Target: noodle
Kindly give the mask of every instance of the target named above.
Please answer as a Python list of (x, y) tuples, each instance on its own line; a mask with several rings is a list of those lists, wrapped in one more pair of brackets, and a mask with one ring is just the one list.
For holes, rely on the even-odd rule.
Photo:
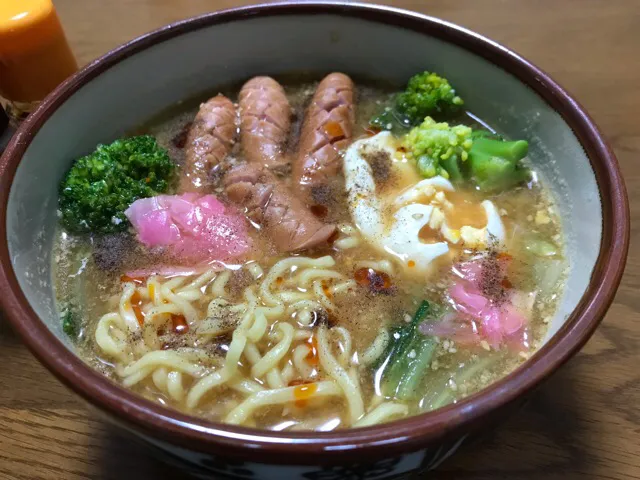
[[(208, 393), (223, 387), (241, 399), (230, 401), (226, 422), (251, 424), (253, 414), (260, 408), (296, 401), (294, 381), (316, 381), (317, 388), (311, 396), (319, 403), (331, 397), (341, 397), (349, 412), (349, 424), (370, 424), (400, 414), (398, 406), (384, 404), (365, 415), (363, 398), (355, 366), (350, 363), (357, 360), (351, 335), (345, 327), (337, 326), (330, 331), (322, 324), (313, 331), (318, 312), (335, 310), (334, 298), (357, 287), (356, 283), (334, 269), (335, 262), (331, 256), (318, 258), (291, 257), (278, 261), (267, 271), (254, 261), (244, 267), (257, 284), (247, 285), (239, 299), (233, 300), (227, 288), (232, 272), (211, 269), (197, 275), (164, 278), (157, 275), (149, 277), (144, 287), (133, 282), (124, 283), (117, 305), (118, 311), (101, 316), (95, 332), (95, 342), (104, 354), (116, 361), (116, 372), (127, 387), (148, 381), (159, 392), (190, 410), (196, 409)], [(162, 349), (166, 338), (181, 339), (174, 334), (157, 333), (172, 326), (172, 317), (184, 316), (197, 341), (192, 348)], [(232, 338), (221, 357), (203, 348), (230, 333)], [(386, 342), (377, 337), (362, 357), (365, 362), (372, 362), (384, 348)], [(131, 304), (136, 292), (141, 301), (144, 322), (142, 330)], [(312, 352), (309, 342), (313, 335), (317, 342), (318, 366), (310, 363)], [(206, 307), (204, 318), (200, 312), (203, 303)], [(138, 340), (131, 332), (142, 333)]]
[(364, 414), (364, 405), (360, 390), (359, 384), (353, 380), (347, 372), (340, 366), (331, 352), (331, 348), (329, 344), (328, 333), (326, 326), (322, 325), (318, 331), (318, 345), (320, 362), (323, 368), (336, 382), (342, 390), (349, 407), (349, 414), (351, 422), (354, 423)]
[(251, 373), (254, 377), (259, 378), (266, 374), (270, 370), (276, 368), (278, 363), (288, 352), (293, 339), (293, 328), (290, 324), (284, 323), (279, 323), (278, 326), (283, 336), (282, 340), (263, 356), (260, 361), (253, 365)]
[(371, 344), (365, 351), (362, 355), (361, 360), (361, 365), (368, 366), (372, 364), (382, 356), (388, 345), (390, 340), (390, 336), (387, 330), (382, 327), (374, 340)]
[[(295, 391), (297, 387), (288, 387), (286, 388), (276, 389), (259, 392), (253, 394), (237, 407), (229, 413), (225, 420), (226, 423), (235, 424), (240, 424), (253, 414), (256, 409), (260, 407), (297, 401)], [(315, 383), (316, 388), (314, 392), (315, 397), (335, 396), (341, 394), (340, 389), (334, 382), (328, 381)]]
[(369, 426), (389, 421), (391, 418), (401, 416), (406, 416), (409, 410), (407, 406), (402, 404), (394, 403), (383, 403), (355, 423), (354, 426), (361, 427)]

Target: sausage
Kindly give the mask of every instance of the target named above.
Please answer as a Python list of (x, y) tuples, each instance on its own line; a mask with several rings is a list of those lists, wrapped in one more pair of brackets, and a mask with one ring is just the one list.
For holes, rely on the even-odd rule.
[(185, 165), (183, 169), (179, 190), (183, 192), (193, 192), (201, 191), (208, 185), (211, 173), (229, 153), (235, 142), (237, 130), (237, 118), (236, 109), (233, 103), (223, 95), (219, 94), (201, 105), (199, 110), (188, 133), (185, 148)]
[(251, 78), (242, 88), (239, 95), (240, 121), (240, 134), (242, 149), (247, 160), (272, 168), (281, 169), (288, 163), (283, 154), (284, 147), (291, 124), (291, 108), (282, 86), (272, 78), (264, 76)]
[(297, 157), (293, 166), (293, 179), (303, 199), (310, 203), (324, 203), (322, 197), (326, 195), (322, 193), (327, 187), (331, 178), (339, 171), (341, 154), (350, 142), (353, 134), (354, 114), (353, 98), (354, 94), (354, 84), (347, 75), (340, 73), (332, 73), (324, 78), (320, 83), (307, 110), (301, 133)]
[(280, 251), (294, 251), (314, 247), (327, 241), (336, 230), (335, 225), (327, 225), (318, 220), (292, 192), (265, 167), (246, 163), (234, 167), (226, 174), (224, 182), (226, 194), (229, 199), (245, 209), (249, 218), (263, 227), (274, 243)]

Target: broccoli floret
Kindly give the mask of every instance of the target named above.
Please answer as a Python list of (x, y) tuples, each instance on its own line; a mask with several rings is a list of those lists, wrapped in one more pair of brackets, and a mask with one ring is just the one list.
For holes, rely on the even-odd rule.
[(446, 123), (437, 123), (430, 117), (426, 117), (422, 124), (412, 129), (405, 138), (405, 145), (417, 163), (417, 168), (422, 176), (429, 178), (440, 175), (455, 181), (462, 179), (462, 175), (458, 167), (459, 163), (466, 161), (473, 142), (471, 138), (472, 129), (463, 125), (450, 126)]
[(456, 95), (455, 89), (451, 86), (448, 80), (435, 73), (426, 71), (412, 76), (404, 92), (396, 96), (393, 108), (388, 108), (382, 113), (371, 120), (371, 125), (384, 130), (392, 128), (397, 122), (406, 127), (410, 127), (420, 124), (426, 116), (443, 115), (447, 116), (457, 112), (464, 103), (462, 99)]
[(464, 102), (456, 93), (448, 80), (434, 73), (426, 71), (412, 77), (409, 81), (406, 90), (398, 96), (397, 103), (399, 111), (403, 112), (411, 122), (411, 124), (416, 124), (420, 122), (428, 115), (440, 114), (449, 114), (457, 111)]
[(175, 167), (166, 150), (160, 147), (152, 136), (144, 135), (114, 141), (108, 145), (99, 145), (94, 152), (76, 161), (61, 184), (59, 205), (62, 213), (62, 222), (67, 229), (75, 233), (110, 233), (125, 230), (129, 224), (124, 212), (135, 200), (156, 195), (167, 190)]
[(525, 180), (530, 172), (519, 163), (528, 154), (528, 144), (525, 140), (505, 141), (499, 136), (480, 130), (473, 131), (470, 127), (462, 125), (451, 126), (446, 123), (438, 123), (428, 116), (421, 125), (414, 127), (404, 139), (404, 145), (416, 161), (416, 165), (421, 175), (427, 178), (440, 175), (455, 182), (470, 180), (481, 190), (487, 192), (496, 192), (505, 190)]

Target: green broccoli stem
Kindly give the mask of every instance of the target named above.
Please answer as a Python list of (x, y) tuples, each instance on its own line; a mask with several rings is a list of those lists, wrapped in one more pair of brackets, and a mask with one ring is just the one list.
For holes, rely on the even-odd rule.
[(454, 156), (452, 156), (440, 162), (441, 167), (446, 171), (449, 176), (449, 180), (450, 180), (454, 183), (458, 183), (464, 179), (462, 171), (461, 171), (458, 158)]
[(505, 142), (501, 140), (484, 137), (474, 138), (465, 167), (466, 172), (483, 192), (496, 192), (505, 190), (525, 180), (529, 174), (528, 170), (519, 164), (520, 160), (528, 154), (528, 143), (522, 140)]
[(528, 142), (523, 140), (511, 141), (503, 141), (484, 137), (474, 139), (469, 155), (480, 154), (493, 157), (500, 157), (514, 163), (518, 162), (528, 154)]

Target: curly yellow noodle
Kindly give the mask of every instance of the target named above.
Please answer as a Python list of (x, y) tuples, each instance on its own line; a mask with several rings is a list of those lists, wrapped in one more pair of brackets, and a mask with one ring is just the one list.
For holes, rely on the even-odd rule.
[(233, 331), (236, 327), (236, 323), (232, 322), (225, 318), (208, 318), (199, 324), (196, 331), (197, 335), (205, 335), (209, 336), (209, 340), (213, 338)]
[(315, 281), (313, 284), (313, 291), (317, 298), (324, 308), (328, 311), (332, 311), (335, 309), (335, 305), (333, 303), (326, 294), (324, 290), (320, 281)]
[(336, 294), (342, 293), (355, 288), (356, 286), (357, 288), (357, 283), (353, 280), (348, 280), (335, 285), (332, 285), (329, 289), (330, 292), (335, 295)]
[[(284, 381), (281, 376), (277, 368), (273, 368), (266, 373), (266, 381), (267, 385), (271, 388), (281, 388), (285, 386)], [(247, 358), (252, 365), (256, 364), (261, 361), (262, 356), (255, 345), (256, 344), (249, 344), (246, 349), (245, 352)]]
[(254, 377), (259, 378), (266, 374), (270, 370), (276, 367), (278, 363), (288, 352), (293, 340), (294, 329), (289, 323), (278, 323), (277, 326), (282, 334), (282, 339), (268, 352), (262, 357), (260, 361), (253, 365), (251, 373)]
[(151, 376), (154, 384), (160, 391), (167, 392), (167, 380), (168, 372), (165, 367), (160, 367), (155, 370)]
[(298, 311), (317, 311), (323, 309), (322, 305), (317, 301), (313, 300), (300, 300), (288, 306), (287, 311), (291, 313)]
[(328, 255), (317, 259), (305, 257), (292, 257), (281, 260), (274, 265), (266, 276), (260, 287), (260, 294), (264, 302), (269, 306), (277, 305), (279, 301), (275, 295), (271, 293), (272, 285), (277, 281), (278, 277), (284, 277), (285, 272), (293, 267), (297, 269), (306, 268), (324, 268), (333, 267), (335, 263), (334, 259)]
[[(196, 279), (187, 285), (179, 289), (177, 292), (178, 293), (191, 290), (196, 290), (200, 291), (200, 289), (211, 281), (215, 277), (217, 273), (215, 269), (210, 269), (197, 277)], [(222, 275), (218, 275), (219, 278)]]
[(143, 380), (148, 376), (153, 374), (155, 367), (153, 366), (149, 366), (139, 370), (131, 375), (127, 376), (123, 378), (122, 382), (125, 387), (131, 387)]
[(246, 267), (249, 272), (255, 280), (257, 280), (261, 278), (264, 274), (264, 272), (262, 268), (257, 263), (253, 262), (248, 264), (247, 263)]
[(125, 350), (127, 349), (126, 336), (123, 335), (123, 338), (117, 339), (111, 335), (111, 330), (116, 330), (121, 331), (122, 328), (126, 328), (122, 319), (118, 313), (109, 313), (102, 316), (98, 323), (95, 334), (95, 338), (96, 342), (102, 351), (114, 358), (122, 358), (125, 354)]
[(294, 366), (289, 362), (287, 362), (287, 363), (281, 371), (280, 375), (283, 382), (283, 384), (287, 385), (293, 380), (296, 373), (295, 370)]
[(311, 350), (307, 345), (301, 344), (294, 349), (292, 356), (293, 365), (301, 377), (306, 380), (311, 378), (314, 372), (313, 368), (306, 359)]
[(300, 341), (309, 339), (313, 334), (314, 333), (310, 330), (304, 330), (300, 329), (295, 332), (294, 338), (296, 341)]
[(170, 290), (178, 289), (177, 288), (179, 287), (184, 283), (186, 282), (187, 278), (188, 277), (182, 276), (178, 276), (170, 279), (165, 283), (162, 285)]
[(213, 389), (225, 383), (230, 377), (224, 368), (201, 379), (192, 387), (187, 396), (186, 403), (187, 407), (191, 409), (195, 408), (204, 395)]
[(245, 332), (237, 328), (232, 337), (232, 341), (230, 345), (226, 356), (224, 368), (228, 375), (232, 377), (235, 375), (238, 369), (238, 364), (247, 344), (247, 338)]
[(168, 374), (167, 381), (167, 391), (170, 397), (174, 399), (175, 401), (180, 402), (182, 401), (185, 395), (185, 391), (183, 387), (182, 373), (178, 371), (173, 371)]
[(196, 309), (191, 306), (190, 302), (181, 298), (176, 294), (171, 291), (166, 285), (162, 285), (161, 288), (162, 296), (167, 300), (175, 305), (177, 305), (181, 311), (181, 313), (185, 318), (188, 324), (190, 325), (196, 322), (198, 315)]
[[(269, 390), (255, 393), (250, 396), (243, 402), (229, 413), (225, 419), (225, 423), (238, 424), (242, 423), (252, 416), (258, 408), (292, 402), (296, 400), (295, 391), (296, 387), (287, 387), (285, 388)], [(316, 389), (313, 394), (315, 399), (328, 396), (338, 396), (342, 393), (340, 387), (331, 381), (324, 381), (315, 383)]]
[(259, 310), (264, 314), (266, 318), (270, 320), (274, 320), (280, 318), (285, 312), (285, 306), (281, 303), (274, 306), (269, 307), (263, 306), (259, 307)]
[(346, 250), (354, 248), (361, 244), (361, 239), (357, 237), (348, 237), (346, 238), (342, 238), (335, 241), (334, 244), (335, 247), (340, 250)]
[(229, 387), (240, 393), (248, 395), (258, 392), (265, 390), (261, 385), (254, 381), (246, 379), (236, 380), (228, 383)]
[(139, 324), (131, 305), (131, 298), (136, 290), (135, 284), (130, 282), (124, 283), (123, 292), (119, 304), (119, 312), (127, 327), (130, 331), (135, 332), (139, 330), (140, 328)]
[(364, 366), (368, 366), (372, 364), (379, 359), (386, 349), (388, 345), (390, 340), (390, 336), (386, 328), (381, 328), (378, 334), (371, 344), (364, 352), (360, 358), (360, 363)]
[(310, 325), (314, 319), (314, 316), (311, 310), (304, 309), (294, 313), (295, 320), (301, 325), (306, 327)]
[(351, 356), (352, 342), (350, 333), (343, 327), (335, 327), (332, 329), (332, 333), (340, 335), (341, 339), (338, 344), (340, 351), (339, 358), (339, 362), (343, 367), (347, 367), (349, 365)]
[(150, 366), (163, 366), (189, 374), (193, 376), (200, 376), (204, 371), (203, 367), (194, 363), (184, 355), (174, 351), (153, 351), (146, 354), (139, 360), (124, 368), (124, 375), (129, 376), (138, 371)]
[(343, 275), (333, 270), (323, 269), (305, 269), (291, 281), (299, 287), (306, 287), (310, 285), (314, 280), (319, 279), (342, 279), (345, 277)]
[(160, 284), (159, 280), (157, 276), (151, 276), (147, 281), (147, 298), (149, 298), (153, 305), (158, 306), (162, 304), (162, 299), (160, 289)]
[(258, 342), (264, 335), (267, 329), (267, 319), (262, 309), (258, 308), (255, 313), (254, 320), (253, 324), (249, 330), (248, 330), (246, 335), (249, 340), (254, 343)]
[(245, 355), (251, 365), (253, 365), (260, 361), (262, 357), (261, 353), (259, 352), (258, 347), (254, 344), (249, 344), (245, 350)]
[(402, 404), (389, 402), (381, 404), (372, 411), (356, 422), (353, 426), (356, 427), (362, 427), (374, 425), (388, 421), (393, 418), (402, 417), (407, 415), (409, 410), (407, 406)]
[(279, 292), (280, 302), (291, 303), (313, 299), (313, 292), (289, 291)]
[(212, 284), (211, 289), (211, 293), (218, 298), (226, 298), (227, 293), (226, 292), (226, 285), (231, 275), (230, 271), (227, 270), (220, 273), (215, 279)]
[(183, 300), (192, 302), (198, 300), (202, 297), (202, 293), (198, 290), (194, 289), (190, 290), (182, 290), (176, 293), (176, 294), (179, 298)]
[(142, 343), (146, 351), (150, 351), (157, 350), (161, 349), (162, 345), (157, 332), (157, 328), (153, 328), (152, 325), (146, 324), (142, 330)]
[(346, 224), (338, 224), (338, 229), (342, 235), (334, 242), (334, 247), (340, 250), (345, 250), (359, 246), (361, 242), (361, 238), (358, 230), (354, 227), (350, 225)]
[(340, 387), (344, 393), (349, 409), (349, 415), (351, 423), (355, 423), (364, 413), (364, 404), (358, 382), (354, 382), (352, 378), (338, 362), (332, 354), (328, 336), (328, 330), (325, 325), (321, 325), (318, 330), (318, 351), (320, 363), (323, 369)]

